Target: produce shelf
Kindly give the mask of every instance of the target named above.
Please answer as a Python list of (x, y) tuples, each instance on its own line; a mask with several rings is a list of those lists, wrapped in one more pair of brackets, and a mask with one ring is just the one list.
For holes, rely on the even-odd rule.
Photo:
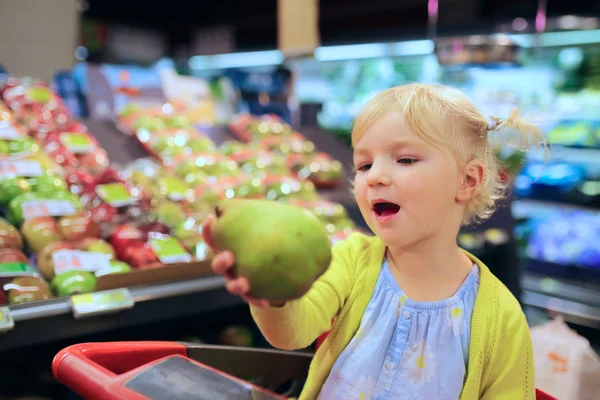
[(240, 298), (228, 294), (224, 288), (224, 280), (220, 277), (206, 277), (191, 280), (170, 282), (160, 284), (130, 288), (129, 290), (135, 303), (131, 309), (79, 319), (74, 319), (70, 296), (42, 302), (9, 307), (14, 323), (14, 329), (0, 335), (0, 351), (13, 350), (22, 347), (76, 337), (82, 335), (94, 333), (196, 315), (206, 312), (244, 304)]

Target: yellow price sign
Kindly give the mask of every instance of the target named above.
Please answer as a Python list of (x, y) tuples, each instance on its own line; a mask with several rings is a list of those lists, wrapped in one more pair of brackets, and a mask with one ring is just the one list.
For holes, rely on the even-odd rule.
[(72, 308), (75, 318), (82, 318), (82, 317), (120, 311), (134, 307), (134, 301), (128, 289), (122, 288), (113, 290), (75, 295), (71, 297), (71, 302)]
[(10, 309), (7, 307), (0, 307), (0, 332), (6, 332), (12, 330), (14, 327), (14, 321), (10, 312)]

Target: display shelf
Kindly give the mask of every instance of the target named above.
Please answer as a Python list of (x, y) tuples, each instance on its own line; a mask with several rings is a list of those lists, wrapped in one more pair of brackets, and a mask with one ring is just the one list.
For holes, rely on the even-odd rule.
[(587, 211), (589, 212), (600, 213), (600, 209), (594, 207), (569, 203), (539, 200), (535, 199), (522, 198), (513, 202), (512, 207), (512, 212), (515, 219), (527, 219), (542, 214), (555, 212), (559, 210), (580, 211)]
[(133, 308), (115, 313), (87, 317), (83, 319), (75, 319), (71, 307), (71, 298), (69, 297), (24, 305), (10, 307), (11, 314), (15, 322), (15, 328), (0, 335), (0, 351), (12, 350), (22, 347), (50, 342), (94, 333), (184, 317), (243, 304), (241, 298), (228, 294), (224, 288), (224, 280), (220, 277), (210, 277), (190, 280), (170, 282), (148, 286), (129, 288), (135, 304)]

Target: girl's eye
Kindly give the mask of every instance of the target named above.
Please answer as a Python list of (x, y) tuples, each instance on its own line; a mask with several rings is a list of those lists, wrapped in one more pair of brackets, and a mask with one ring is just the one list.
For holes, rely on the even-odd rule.
[(358, 171), (368, 171), (370, 169), (371, 165), (372, 164), (363, 164), (358, 167), (357, 168)]
[(417, 162), (417, 159), (411, 158), (400, 158), (397, 162), (402, 165), (411, 165)]

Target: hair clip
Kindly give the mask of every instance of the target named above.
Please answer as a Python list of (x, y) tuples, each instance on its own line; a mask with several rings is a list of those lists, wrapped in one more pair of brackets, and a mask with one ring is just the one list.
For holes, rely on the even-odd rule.
[(494, 131), (498, 129), (503, 119), (495, 117), (490, 117), (491, 121), (488, 125), (487, 131)]

